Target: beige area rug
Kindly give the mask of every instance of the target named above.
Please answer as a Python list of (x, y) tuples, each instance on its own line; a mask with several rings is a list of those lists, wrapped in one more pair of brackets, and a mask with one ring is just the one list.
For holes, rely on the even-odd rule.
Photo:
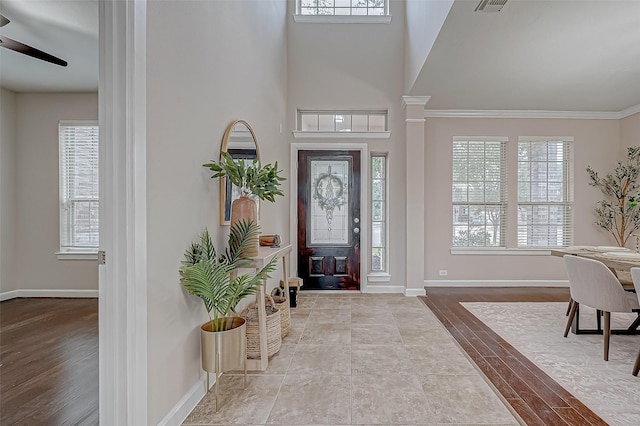
[[(566, 303), (506, 302), (502, 303), (476, 302), (466, 302), (463, 306), (592, 410), (611, 425), (640, 425), (640, 377), (635, 377), (631, 374), (640, 344), (640, 336), (611, 335), (609, 362), (603, 360), (603, 335), (576, 335), (570, 332), (567, 338), (562, 337), (566, 323)], [(596, 324), (594, 310), (581, 306), (580, 328), (594, 328)], [(612, 314), (612, 328), (626, 328), (635, 318), (635, 314)]]

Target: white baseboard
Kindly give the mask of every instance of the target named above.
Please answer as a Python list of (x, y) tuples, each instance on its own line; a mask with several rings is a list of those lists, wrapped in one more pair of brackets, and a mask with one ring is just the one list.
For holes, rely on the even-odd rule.
[(366, 293), (389, 293), (402, 294), (404, 291), (404, 286), (384, 285), (373, 285), (369, 284), (366, 288)]
[[(202, 375), (198, 381), (194, 385), (172, 409), (158, 424), (158, 426), (180, 426), (185, 420), (206, 394), (206, 375)], [(215, 381), (215, 373), (210, 376), (210, 385), (212, 386)]]
[(569, 287), (569, 283), (568, 280), (425, 280), (424, 283), (425, 287), (505, 287)]
[(421, 296), (425, 296), (426, 292), (424, 288), (408, 288), (404, 290), (404, 294), (409, 297)]
[(99, 290), (89, 290), (57, 289), (19, 289), (17, 290), (0, 293), (0, 301), (10, 300), (16, 298), (98, 298)]

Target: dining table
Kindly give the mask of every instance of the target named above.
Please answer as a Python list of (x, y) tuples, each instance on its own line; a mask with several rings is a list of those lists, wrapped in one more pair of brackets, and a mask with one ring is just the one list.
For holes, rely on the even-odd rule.
[[(564, 257), (566, 255), (573, 255), (600, 261), (608, 267), (615, 274), (623, 288), (627, 291), (636, 291), (630, 275), (630, 269), (634, 267), (640, 267), (640, 253), (621, 247), (613, 246), (572, 246), (550, 250), (552, 256)], [(597, 327), (594, 329), (589, 329), (581, 328), (579, 322), (579, 312), (577, 312), (572, 325), (571, 331), (575, 334), (603, 334), (601, 322), (602, 312), (598, 310), (596, 314), (596, 319)], [(633, 322), (625, 329), (612, 329), (611, 334), (640, 334), (640, 310), (636, 309), (637, 316)]]

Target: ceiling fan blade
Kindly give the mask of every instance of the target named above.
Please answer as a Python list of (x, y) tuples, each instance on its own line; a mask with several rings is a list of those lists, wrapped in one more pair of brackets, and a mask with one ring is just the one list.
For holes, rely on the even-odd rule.
[(0, 36), (0, 46), (19, 52), (32, 57), (58, 65), (65, 67), (67, 66), (67, 62), (61, 59), (35, 48), (24, 44), (7, 37)]
[(2, 15), (0, 15), (0, 27), (1, 27), (9, 23), (10, 21), (9, 19)]

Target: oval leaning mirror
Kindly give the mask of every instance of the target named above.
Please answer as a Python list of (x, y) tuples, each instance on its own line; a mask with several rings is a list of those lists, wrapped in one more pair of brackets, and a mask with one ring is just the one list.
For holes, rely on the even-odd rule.
[[(224, 134), (221, 147), (221, 152), (227, 152), (234, 159), (244, 159), (250, 161), (256, 159), (260, 162), (260, 153), (258, 143), (253, 130), (249, 124), (243, 120), (236, 120), (229, 125)], [(241, 196), (240, 188), (237, 187), (225, 178), (220, 178), (220, 225), (229, 225), (231, 217), (231, 205), (234, 200)]]

